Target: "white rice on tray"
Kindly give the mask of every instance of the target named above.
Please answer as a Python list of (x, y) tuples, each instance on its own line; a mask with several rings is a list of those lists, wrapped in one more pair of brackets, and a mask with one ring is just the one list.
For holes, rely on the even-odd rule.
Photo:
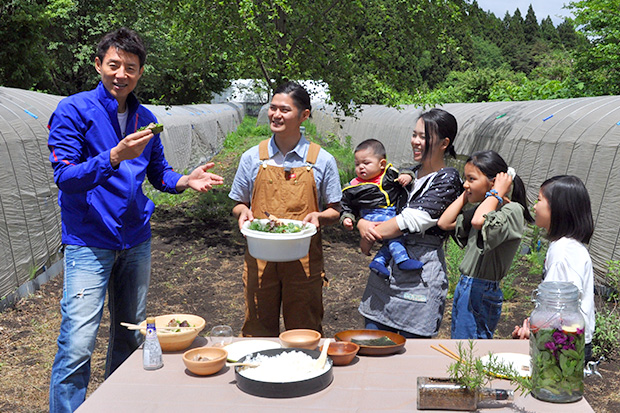
[(328, 360), (322, 369), (315, 368), (315, 364), (316, 360), (306, 353), (298, 351), (291, 351), (289, 352), (284, 352), (274, 356), (268, 356), (260, 354), (243, 361), (250, 363), (256, 363), (261, 364), (257, 367), (247, 367), (239, 369), (239, 373), (245, 377), (256, 381), (277, 383), (286, 382), (293, 382), (307, 380), (321, 375), (331, 368)]

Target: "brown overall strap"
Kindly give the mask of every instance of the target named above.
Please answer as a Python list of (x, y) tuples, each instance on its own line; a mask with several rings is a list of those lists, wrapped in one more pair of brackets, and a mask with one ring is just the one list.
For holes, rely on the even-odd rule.
[(317, 160), (321, 146), (313, 142), (310, 142), (310, 145), (307, 154), (306, 158), (306, 162), (307, 162), (311, 164), (315, 164)]
[[(317, 160), (321, 147), (317, 144), (311, 141), (310, 143), (306, 158), (306, 161), (311, 164), (315, 164)], [(268, 146), (269, 139), (265, 139), (259, 143), (259, 159), (262, 161), (269, 159)]]
[(268, 160), (269, 158), (268, 145), (269, 139), (265, 139), (259, 143), (259, 159), (262, 161)]

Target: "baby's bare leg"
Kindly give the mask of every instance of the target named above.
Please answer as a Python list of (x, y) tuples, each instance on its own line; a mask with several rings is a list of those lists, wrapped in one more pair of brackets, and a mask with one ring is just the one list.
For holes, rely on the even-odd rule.
[(370, 251), (374, 243), (374, 242), (366, 240), (362, 238), (360, 241), (360, 248), (363, 254), (370, 256)]

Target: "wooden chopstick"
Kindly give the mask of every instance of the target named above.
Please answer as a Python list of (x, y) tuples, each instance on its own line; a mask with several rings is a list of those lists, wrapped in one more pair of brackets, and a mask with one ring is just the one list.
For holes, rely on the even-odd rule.
[(441, 349), (433, 345), (430, 346), (430, 347), (439, 352), (451, 358), (456, 361), (459, 361), (460, 363), (461, 359), (457, 356), (452, 353), (452, 352)]
[(454, 356), (453, 358), (458, 359), (459, 361), (461, 360), (459, 355), (455, 353), (442, 344), (439, 344), (439, 346)]

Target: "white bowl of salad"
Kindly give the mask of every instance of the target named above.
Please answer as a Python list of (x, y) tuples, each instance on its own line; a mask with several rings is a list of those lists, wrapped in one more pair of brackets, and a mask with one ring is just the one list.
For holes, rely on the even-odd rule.
[(308, 254), (312, 236), (318, 231), (314, 224), (308, 223), (303, 224), (302, 221), (286, 219), (255, 219), (252, 221), (246, 221), (241, 230), (247, 240), (249, 253), (253, 258), (274, 262), (286, 262), (299, 260)]

